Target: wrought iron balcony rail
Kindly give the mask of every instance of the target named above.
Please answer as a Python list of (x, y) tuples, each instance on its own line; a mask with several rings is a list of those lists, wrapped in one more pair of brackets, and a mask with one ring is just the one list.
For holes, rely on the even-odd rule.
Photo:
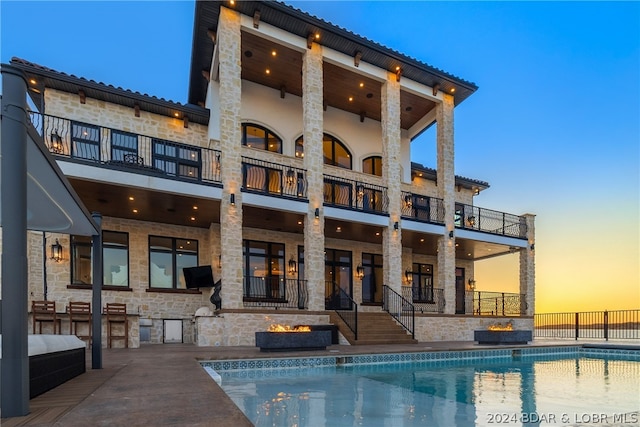
[[(525, 217), (464, 204), (455, 203), (454, 224), (456, 228), (472, 230), (522, 239), (526, 239), (527, 228)], [(416, 194), (408, 192), (402, 192), (402, 218), (436, 224), (445, 224), (445, 212), (443, 200), (436, 198)]]
[(335, 310), (337, 313), (354, 335), (354, 339), (358, 340), (358, 305), (336, 282), (330, 281), (325, 281), (325, 310)]
[(30, 111), (29, 116), (32, 125), (43, 139), (52, 154), (77, 162), (95, 165), (107, 168), (134, 171), (141, 173), (161, 176), (176, 180), (195, 181), (199, 183), (221, 185), (221, 158), (220, 151), (181, 143), (67, 119)]
[(307, 186), (306, 171), (303, 169), (245, 157), (242, 157), (243, 185), (243, 190), (273, 196), (293, 198), (307, 200)]
[(383, 285), (383, 309), (389, 313), (397, 322), (415, 338), (415, 331), (414, 327), (415, 323), (415, 308), (410, 299), (405, 298), (386, 285)]
[(411, 286), (402, 286), (402, 296), (409, 301), (411, 301), (415, 307), (415, 309), (421, 313), (444, 313), (445, 303), (444, 294), (444, 290), (439, 288), (435, 288), (431, 286), (421, 286), (415, 284)]
[(539, 338), (566, 338), (578, 340), (580, 338), (612, 340), (640, 340), (640, 309), (634, 310), (598, 311), (592, 312), (558, 313), (534, 314), (534, 337)]
[(244, 276), (243, 291), (243, 305), (246, 307), (270, 307), (281, 308), (304, 309), (308, 308), (308, 294), (307, 281), (299, 279), (289, 279), (279, 276), (268, 276), (264, 277), (248, 276)]
[(526, 314), (527, 305), (525, 294), (476, 291), (467, 291), (465, 294), (465, 310), (467, 314), (471, 314), (479, 316), (485, 315), (504, 316), (521, 316)]
[(328, 175), (324, 175), (324, 205), (355, 210), (365, 212), (384, 214), (388, 214), (388, 203), (387, 188), (380, 186), (371, 184)]

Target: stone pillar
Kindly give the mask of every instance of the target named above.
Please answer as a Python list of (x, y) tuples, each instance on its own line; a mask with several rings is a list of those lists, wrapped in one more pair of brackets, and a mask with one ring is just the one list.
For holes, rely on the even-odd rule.
[[(381, 96), (382, 157), (382, 171), (383, 185), (387, 187), (387, 195), (389, 202), (389, 225), (383, 232), (384, 284), (400, 294), (402, 290), (402, 257), (401, 224), (401, 134), (400, 111), (400, 84), (396, 80), (396, 75), (388, 72), (387, 81), (382, 85)], [(398, 223), (398, 230), (393, 226)]]
[(454, 100), (452, 96), (444, 94), (442, 103), (438, 104), (436, 108), (437, 134), (437, 183), (438, 197), (443, 200), (444, 208), (444, 235), (438, 239), (438, 288), (443, 288), (446, 303), (445, 314), (455, 314), (455, 308), (455, 233), (454, 229), (455, 193), (454, 150), (454, 135), (453, 118)]
[[(324, 165), (322, 140), (323, 136), (323, 65), (322, 47), (316, 43), (312, 43), (312, 48), (306, 51), (303, 58), (302, 80), (303, 94), (303, 118), (304, 164), (308, 187), (308, 196), (309, 202), (304, 231), (304, 252), (305, 276), (309, 290), (309, 310), (324, 310), (325, 285), (324, 266), (325, 266), (324, 247), (325, 239), (324, 235), (323, 188), (323, 169)], [(315, 217), (316, 209), (320, 215)]]
[(535, 221), (535, 215), (531, 214), (523, 215), (526, 226), (526, 234), (528, 242), (528, 248), (520, 250), (520, 294), (525, 296), (526, 305), (521, 308), (521, 312), (532, 317), (535, 313)]
[(242, 199), (241, 186), (242, 182), (240, 117), (241, 101), (241, 37), (240, 14), (221, 6), (218, 26), (219, 74), (221, 177), (223, 188), (220, 210), (220, 221), (221, 225), (220, 243), (223, 248), (221, 277), (222, 281), (221, 297), (223, 308), (241, 308), (243, 304), (242, 297), (242, 283), (243, 279), (242, 262)]

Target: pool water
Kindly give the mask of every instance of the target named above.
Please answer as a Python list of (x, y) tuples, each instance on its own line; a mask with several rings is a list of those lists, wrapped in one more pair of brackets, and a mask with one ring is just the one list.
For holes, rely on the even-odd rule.
[(221, 387), (256, 426), (394, 426), (418, 426), (569, 425), (585, 424), (640, 425), (640, 358), (600, 352), (594, 356), (578, 351), (574, 356), (560, 355), (496, 358), (491, 357), (397, 363), (351, 364), (272, 369), (217, 370)]

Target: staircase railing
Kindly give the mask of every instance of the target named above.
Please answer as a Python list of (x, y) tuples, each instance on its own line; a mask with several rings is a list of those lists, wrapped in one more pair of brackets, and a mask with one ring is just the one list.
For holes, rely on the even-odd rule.
[(333, 310), (337, 313), (354, 335), (354, 340), (358, 340), (358, 318), (358, 305), (343, 289), (334, 282), (327, 282), (326, 285), (327, 290), (326, 294), (325, 309), (329, 310)]
[(415, 332), (414, 328), (415, 322), (415, 309), (412, 303), (401, 295), (386, 285), (383, 285), (383, 309), (389, 313), (397, 322), (415, 338)]

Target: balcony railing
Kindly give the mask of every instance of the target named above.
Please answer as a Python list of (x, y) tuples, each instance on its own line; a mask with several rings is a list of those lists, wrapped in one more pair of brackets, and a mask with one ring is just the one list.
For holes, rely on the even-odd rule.
[(66, 158), (74, 162), (87, 163), (107, 168), (134, 171), (145, 174), (156, 175), (178, 180), (193, 181), (206, 184), (221, 185), (220, 151), (181, 143), (66, 119), (34, 112), (29, 112), (30, 121), (49, 149), (56, 156)]
[(414, 285), (412, 286), (402, 286), (402, 296), (407, 300), (412, 302), (415, 308), (416, 312), (425, 313), (444, 313), (445, 304), (444, 293), (443, 289), (436, 288), (429, 286), (420, 286)]
[(415, 331), (414, 327), (415, 323), (415, 308), (410, 299), (404, 297), (386, 285), (383, 285), (383, 309), (389, 313), (397, 322), (415, 338)]
[(581, 338), (611, 340), (640, 340), (640, 310), (628, 310), (564, 313), (556, 313), (534, 314), (534, 334), (536, 338), (568, 338), (577, 340)]
[(243, 179), (243, 190), (273, 196), (307, 200), (307, 188), (306, 171), (292, 166), (288, 166), (245, 157), (242, 157)]
[(328, 175), (324, 175), (324, 205), (372, 213), (383, 214), (388, 213), (388, 205), (387, 188), (380, 186)]
[[(454, 224), (456, 228), (466, 229), (504, 236), (526, 239), (527, 228), (525, 217), (464, 204), (456, 203), (454, 215)], [(402, 217), (406, 219), (441, 225), (445, 223), (445, 211), (442, 199), (405, 192), (402, 192)]]
[(510, 293), (475, 291), (467, 291), (465, 294), (465, 310), (466, 314), (471, 314), (479, 316), (485, 315), (504, 316), (521, 316), (526, 314), (527, 305), (525, 296), (524, 294)]
[(308, 292), (306, 280), (292, 279), (285, 279), (284, 277), (276, 276), (259, 277), (251, 276), (245, 276), (243, 288), (243, 305), (246, 307), (269, 307), (280, 308), (303, 309), (308, 308)]
[(354, 340), (358, 340), (358, 305), (349, 294), (342, 289), (335, 281), (325, 281), (325, 310), (335, 310), (347, 327), (351, 330), (354, 335)]

